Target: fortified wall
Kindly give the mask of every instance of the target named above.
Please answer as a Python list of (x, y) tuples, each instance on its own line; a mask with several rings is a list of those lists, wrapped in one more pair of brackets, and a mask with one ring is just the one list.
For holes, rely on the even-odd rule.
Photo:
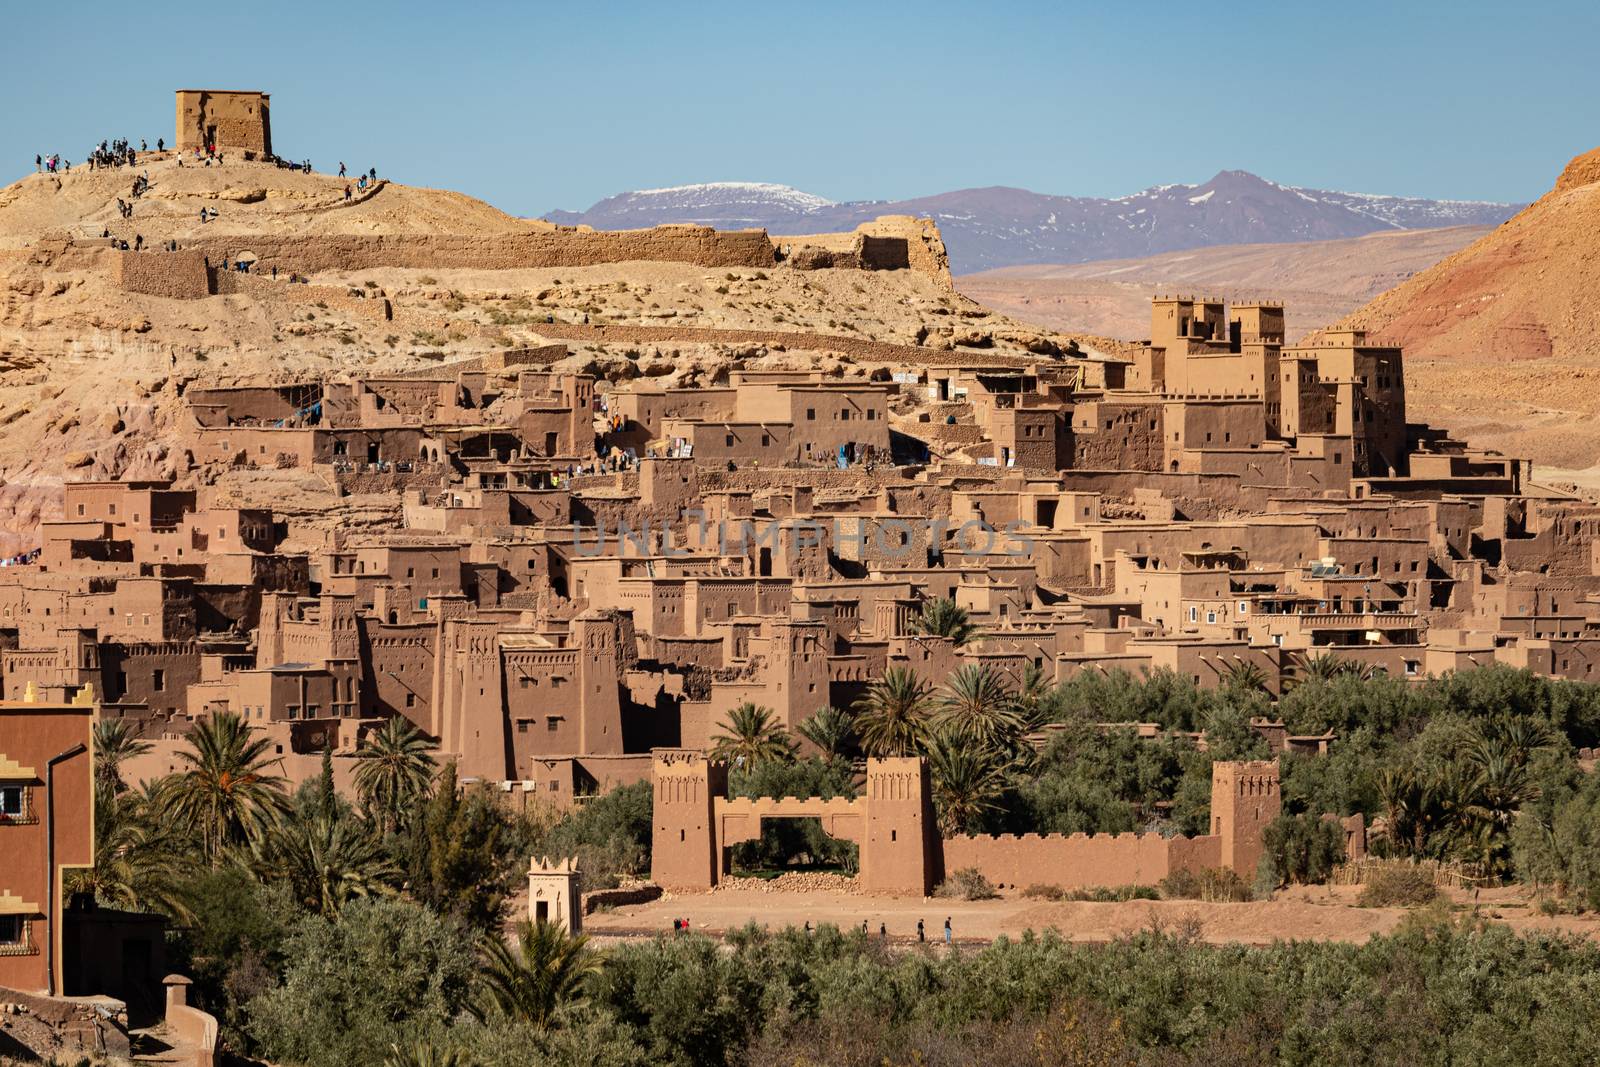
[(859, 881), (867, 891), (923, 895), (954, 871), (973, 867), (998, 886), (1020, 886), (1039, 883), (1069, 888), (1155, 884), (1175, 872), (1230, 867), (1247, 880), (1253, 877), (1261, 856), (1264, 831), (1282, 809), (1276, 761), (1216, 762), (1213, 767), (1210, 835), (1171, 838), (1156, 834), (1045, 834), (938, 837), (926, 762), (917, 758), (868, 759), (866, 793), (858, 798), (727, 798), (727, 766), (692, 750), (658, 750), (655, 754), (652, 879), (667, 890), (709, 890), (727, 875), (730, 846), (760, 837), (764, 819), (818, 818), (825, 832), (861, 846)]

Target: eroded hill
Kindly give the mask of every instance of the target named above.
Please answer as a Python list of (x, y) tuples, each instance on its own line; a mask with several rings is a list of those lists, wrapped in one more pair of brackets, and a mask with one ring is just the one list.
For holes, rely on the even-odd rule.
[(1593, 484), (1593, 468), (1600, 464), (1600, 327), (1600, 152), (1599, 148), (1572, 160), (1549, 193), (1479, 240), (1351, 313), (1343, 323), (1366, 328), (1405, 345), (1416, 412), (1486, 446), (1568, 470), (1573, 479)]

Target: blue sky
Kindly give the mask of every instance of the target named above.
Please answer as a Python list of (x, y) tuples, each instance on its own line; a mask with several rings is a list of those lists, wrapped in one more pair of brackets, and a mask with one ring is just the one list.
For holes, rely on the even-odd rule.
[(1600, 3), (1127, 3), (789, 3), (373, 3), (117, 4), (58, 0), (4, 5), (0, 54), (0, 181), (31, 171), (34, 152), (60, 151), (75, 162), (102, 136), (172, 137), (174, 88), (256, 88), (271, 92), (277, 150), (331, 169), (339, 160), (411, 183), (460, 189), (520, 215), (583, 206), (619, 190), (715, 180), (780, 181), (834, 199), (903, 198), (970, 186), (1013, 185), (1056, 194), (1119, 195), (1161, 182), (1203, 181), (1222, 168), (1243, 168), (1286, 184), (1437, 197), (1519, 200), (1542, 194), (1569, 158), (1600, 143)]

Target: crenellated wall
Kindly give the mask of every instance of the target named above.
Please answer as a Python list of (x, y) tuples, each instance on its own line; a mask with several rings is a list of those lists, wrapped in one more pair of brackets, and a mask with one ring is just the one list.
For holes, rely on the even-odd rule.
[(946, 875), (965, 868), (975, 868), (999, 887), (1013, 887), (1044, 883), (1068, 889), (1132, 885), (1153, 885), (1177, 870), (1196, 870), (1221, 866), (1221, 839), (1214, 836), (1190, 838), (1133, 833), (1092, 835), (1079, 833), (1068, 835), (1008, 835), (943, 838), (942, 844)]

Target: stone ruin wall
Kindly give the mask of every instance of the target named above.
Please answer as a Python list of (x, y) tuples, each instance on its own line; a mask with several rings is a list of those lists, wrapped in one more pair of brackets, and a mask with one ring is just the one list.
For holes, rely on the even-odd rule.
[(391, 302), (381, 294), (373, 293), (363, 297), (355, 296), (350, 287), (314, 285), (291, 283), (284, 279), (275, 280), (258, 274), (242, 274), (235, 271), (216, 271), (213, 286), (214, 294), (246, 294), (265, 301), (338, 310), (358, 316), (383, 321), (392, 320), (394, 316)]
[[(961, 354), (909, 345), (844, 336), (800, 333), (794, 331), (692, 327), (553, 324), (536, 323), (530, 328), (537, 334), (548, 339), (594, 343), (661, 344), (681, 344), (700, 343), (746, 346), (757, 345), (775, 349), (832, 352), (848, 356), (857, 362), (920, 366), (938, 365), (941, 361), (958, 362)], [(1029, 359), (1016, 358), (1013, 362), (1019, 368), (1028, 365)]]
[(801, 269), (850, 268), (871, 270), (908, 269), (933, 277), (947, 285), (951, 284), (947, 251), (935, 222), (930, 218), (919, 218), (907, 215), (889, 215), (862, 223), (853, 232), (775, 236), (771, 239), (778, 257)]
[(894, 215), (863, 224), (853, 233), (771, 238), (762, 230), (721, 231), (693, 225), (670, 225), (631, 231), (596, 231), (561, 226), (521, 233), (482, 235), (322, 235), (316, 236), (220, 235), (195, 238), (186, 246), (219, 259), (246, 251), (255, 252), (263, 266), (301, 272), (352, 271), (386, 267), (412, 269), (515, 269), (589, 266), (630, 261), (682, 262), (704, 267), (768, 268), (804, 252), (825, 254), (826, 260), (808, 264), (814, 267), (836, 266), (872, 270), (910, 269), (950, 284), (948, 256), (933, 220)]
[(210, 273), (203, 254), (196, 251), (160, 252), (119, 252), (115, 253), (113, 268), (115, 282), (122, 291), (143, 295), (182, 299), (199, 299), (211, 294)]
[(945, 876), (973, 867), (998, 886), (1023, 888), (1036, 883), (1055, 885), (1067, 890), (1135, 885), (1154, 885), (1177, 870), (1197, 871), (1221, 866), (1221, 840), (1215, 836), (1188, 838), (1134, 833), (1090, 835), (1079, 833), (1068, 835), (1008, 835), (943, 838), (942, 845)]
[(222, 235), (194, 238), (185, 245), (218, 259), (248, 251), (256, 254), (261, 267), (307, 273), (385, 268), (490, 270), (588, 266), (636, 260), (682, 262), (705, 267), (763, 268), (775, 265), (771, 244), (763, 230), (721, 231), (692, 226), (665, 226), (647, 230), (592, 232), (563, 227), (515, 234), (470, 235), (336, 235), (314, 236)]

